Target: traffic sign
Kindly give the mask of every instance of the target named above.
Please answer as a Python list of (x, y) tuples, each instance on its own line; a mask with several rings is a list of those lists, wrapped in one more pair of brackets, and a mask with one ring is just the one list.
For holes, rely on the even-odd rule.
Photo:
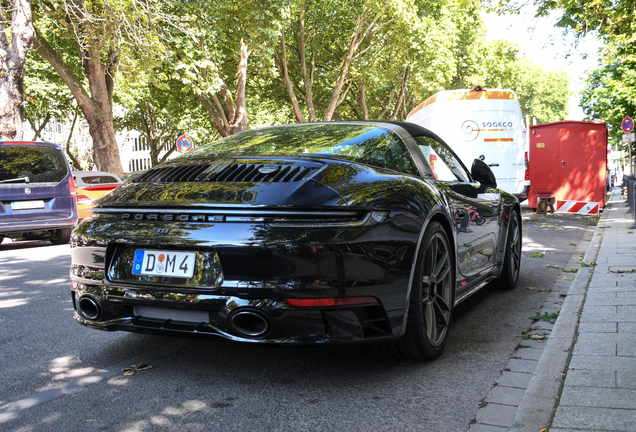
[(630, 133), (626, 134), (623, 134), (622, 137), (622, 141), (623, 143), (632, 142), (636, 142), (636, 133)]
[(631, 133), (634, 128), (634, 121), (631, 117), (627, 116), (622, 120), (621, 126), (624, 132), (627, 134)]
[(194, 147), (192, 139), (186, 135), (181, 135), (177, 140), (177, 150), (183, 153), (185, 153), (191, 151)]

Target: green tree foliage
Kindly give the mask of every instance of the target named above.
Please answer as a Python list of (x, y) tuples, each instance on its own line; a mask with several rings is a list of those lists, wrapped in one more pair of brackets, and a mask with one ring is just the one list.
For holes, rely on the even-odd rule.
[[(89, 2), (68, 0), (54, 3), (44, 0), (36, 6), (37, 49), (55, 68), (58, 80), (34, 57), (26, 94), (38, 103), (28, 108), (30, 115), (40, 123), (48, 114), (45, 104), (56, 114), (69, 91), (56, 93), (61, 96), (45, 101), (45, 92), (54, 91), (63, 81), (90, 123), (96, 152), (102, 152), (102, 161), (119, 158), (105, 149), (112, 147), (115, 127), (139, 129), (149, 144), (153, 164), (159, 161), (159, 149), (186, 131), (197, 143), (234, 134), (245, 129), (281, 123), (341, 119), (403, 119), (415, 105), (439, 90), (477, 86), (514, 88), (525, 99), (524, 110), (539, 119), (554, 120), (569, 97), (567, 84), (557, 72), (533, 69), (518, 60), (518, 47), (503, 41), (487, 42), (480, 14), (482, 3), (476, 0), (358, 0), (347, 2), (304, 0), (262, 0), (195, 2), (189, 0), (141, 2), (137, 0)], [(114, 102), (124, 109), (113, 123)]]
[[(588, 73), (586, 80), (586, 85), (581, 95), (581, 106), (588, 120), (597, 121), (603, 121), (607, 123), (610, 135), (623, 151), (626, 147), (621, 138), (623, 132), (620, 126), (623, 118), (628, 115), (634, 117), (636, 113), (636, 51), (632, 46), (627, 46), (614, 57), (606, 57), (601, 67)], [(636, 150), (632, 146), (632, 151)]]
[(509, 86), (517, 93), (523, 114), (532, 116), (540, 123), (559, 121), (565, 120), (569, 113), (569, 100), (572, 95), (569, 85), (570, 79), (566, 72), (560, 69), (548, 70), (530, 60), (522, 60), (515, 65), (514, 80)]
[[(586, 86), (581, 96), (581, 106), (588, 120), (606, 121), (611, 135), (616, 138), (622, 133), (618, 127), (625, 115), (636, 114), (636, 91), (632, 90), (636, 81), (633, 70), (636, 65), (636, 0), (581, 0), (577, 1), (559, 0), (534, 0), (538, 16), (547, 16), (554, 11), (561, 15), (555, 25), (580, 38), (589, 34), (597, 35), (604, 44), (602, 51), (603, 57), (601, 67), (587, 74)], [(501, 13), (515, 11), (523, 4), (512, 0), (495, 0), (490, 3), (490, 8)]]
[(391, 2), (361, 1), (343, 3), (295, 1), (290, 9), (281, 32), (275, 56), (279, 71), (279, 79), (285, 86), (286, 91), (277, 93), (278, 97), (285, 98), (292, 107), (297, 121), (309, 121), (352, 118), (365, 119), (404, 119), (414, 103), (439, 90), (452, 86), (458, 75), (465, 76), (472, 65), (478, 63), (475, 45), (484, 33), (483, 24), (479, 18), (480, 3), (469, 0), (444, 0), (433, 2), (414, 0), (401, 0)]
[(125, 80), (120, 80), (115, 91), (115, 100), (123, 109), (123, 114), (115, 116), (115, 128), (120, 131), (129, 130), (139, 131), (150, 153), (151, 166), (164, 161), (176, 151), (176, 142), (179, 136), (186, 134), (192, 138), (196, 145), (203, 145), (215, 140), (218, 134), (211, 123), (210, 118), (196, 99), (191, 90), (180, 81), (172, 77), (170, 68), (165, 64), (147, 71), (139, 71), (135, 76)]
[[(592, 33), (598, 34), (606, 43), (633, 44), (636, 40), (635, 36), (636, 30), (636, 0), (532, 0), (537, 9), (536, 16), (547, 16), (556, 11), (560, 16), (555, 25), (580, 37)], [(501, 14), (506, 13), (515, 13), (529, 2), (525, 1), (508, 0), (491, 0), (486, 2), (488, 9)]]
[(113, 93), (116, 76), (121, 69), (134, 73), (138, 58), (143, 59), (143, 67), (151, 66), (163, 49), (157, 30), (158, 2), (145, 2), (137, 0), (105, 0), (101, 1), (69, 0), (55, 1), (41, 0), (34, 8), (33, 19), (36, 31), (34, 47), (51, 65), (71, 91), (87, 121), (93, 142), (94, 159), (98, 169), (122, 175), (122, 170), (117, 143), (115, 139), (113, 119)]
[(499, 40), (487, 41), (481, 38), (477, 42), (475, 49), (476, 57), (479, 61), (474, 61), (465, 70), (461, 70), (453, 84), (453, 89), (472, 88), (479, 86), (483, 88), (511, 88), (516, 87), (516, 70), (518, 66), (519, 59), (518, 57), (519, 47), (515, 44), (505, 40)]
[(74, 97), (68, 88), (46, 60), (35, 51), (31, 50), (27, 58), (24, 80), (25, 104), (25, 117), (35, 132), (35, 136), (25, 138), (31, 140), (40, 139), (41, 132), (51, 119), (65, 120), (77, 107)]
[(247, 95), (247, 74), (252, 68), (264, 74), (269, 68), (271, 41), (277, 30), (278, 17), (285, 0), (259, 0), (203, 2), (181, 1), (164, 3), (166, 14), (174, 24), (164, 32), (168, 62), (173, 66), (174, 76), (191, 89), (194, 95), (208, 113), (220, 135), (227, 136), (245, 130), (248, 119), (246, 103)]

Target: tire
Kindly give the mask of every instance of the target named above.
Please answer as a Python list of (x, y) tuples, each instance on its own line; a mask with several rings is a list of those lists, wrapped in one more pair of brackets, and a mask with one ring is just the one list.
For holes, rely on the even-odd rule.
[(394, 357), (416, 360), (431, 360), (440, 356), (448, 339), (449, 332), (455, 295), (454, 249), (450, 246), (446, 232), (438, 222), (433, 221), (427, 228), (419, 251), (411, 289), (405, 334), (400, 339), (388, 343), (380, 351), (389, 354)]
[(65, 228), (61, 229), (56, 229), (49, 239), (52, 244), (57, 245), (65, 244), (69, 243), (72, 230), (72, 228)]
[(500, 276), (492, 282), (498, 288), (511, 290), (515, 288), (520, 274), (520, 269), (522, 245), (521, 226), (520, 220), (516, 210), (511, 211), (510, 222), (508, 228), (507, 239), (502, 272)]

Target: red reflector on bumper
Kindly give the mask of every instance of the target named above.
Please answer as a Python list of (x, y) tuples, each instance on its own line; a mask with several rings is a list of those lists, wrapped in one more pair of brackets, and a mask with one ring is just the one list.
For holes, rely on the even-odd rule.
[(344, 306), (366, 304), (377, 304), (378, 300), (372, 297), (350, 297), (348, 298), (328, 298), (306, 299), (287, 299), (287, 301), (291, 306), (298, 307), (323, 307)]

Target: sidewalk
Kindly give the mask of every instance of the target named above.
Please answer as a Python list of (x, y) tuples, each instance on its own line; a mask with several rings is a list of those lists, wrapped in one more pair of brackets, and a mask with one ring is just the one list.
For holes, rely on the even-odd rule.
[(594, 238), (582, 262), (597, 265), (588, 267), (581, 266), (568, 292), (556, 322), (519, 406), (510, 431), (521, 432), (539, 432), (548, 426), (550, 432), (594, 431), (636, 431), (636, 229), (630, 229), (634, 222), (634, 213), (627, 213), (628, 208), (619, 188), (614, 189), (594, 233)]

